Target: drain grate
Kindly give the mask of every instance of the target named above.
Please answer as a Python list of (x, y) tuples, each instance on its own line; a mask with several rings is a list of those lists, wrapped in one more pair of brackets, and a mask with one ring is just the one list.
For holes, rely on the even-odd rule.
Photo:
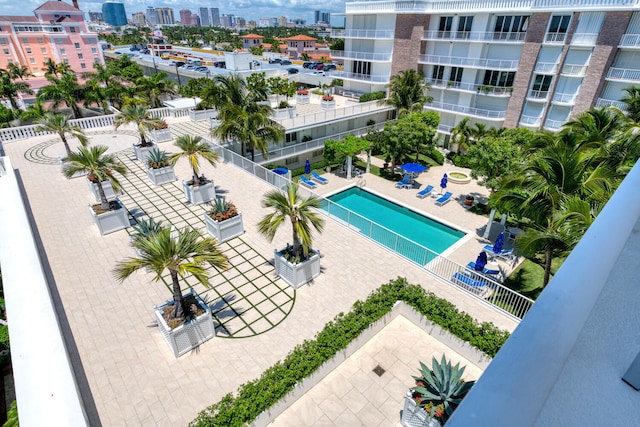
[(377, 365), (374, 369), (373, 367), (373, 372), (380, 377), (387, 371), (379, 365)]

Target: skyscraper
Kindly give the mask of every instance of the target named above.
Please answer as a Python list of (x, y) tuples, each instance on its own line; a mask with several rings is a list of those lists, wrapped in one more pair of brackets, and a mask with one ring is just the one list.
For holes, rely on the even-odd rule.
[(156, 10), (151, 6), (149, 6), (146, 11), (146, 15), (145, 13), (147, 24), (150, 25), (158, 25), (159, 23), (158, 14)]
[(142, 12), (137, 12), (132, 14), (132, 22), (133, 24), (138, 26), (142, 26), (146, 25), (147, 20), (146, 19), (145, 14)]
[(316, 23), (320, 21), (321, 17), (321, 11), (317, 10), (315, 10), (314, 13), (314, 23)]
[(174, 25), (175, 23), (174, 13), (172, 8), (166, 7), (162, 7), (160, 8), (156, 8), (156, 11), (158, 16), (158, 20), (160, 25)]
[(200, 17), (201, 21), (201, 25), (207, 27), (211, 26), (211, 22), (209, 9), (205, 7), (200, 7), (199, 10)]
[(179, 11), (180, 17), (180, 21), (181, 25), (186, 26), (190, 26), (191, 24), (191, 18), (192, 12), (188, 9), (184, 8)]
[(102, 22), (104, 21), (102, 12), (97, 12), (89, 11), (88, 14), (90, 23), (91, 22)]
[(320, 17), (320, 21), (329, 24), (330, 22), (330, 13), (328, 12), (321, 12)]
[(217, 8), (210, 8), (211, 16), (211, 25), (214, 26), (220, 26), (220, 20), (219, 9)]
[(127, 25), (127, 20), (125, 8), (123, 3), (117, 1), (111, 0), (107, 0), (102, 6), (102, 11), (105, 23), (110, 25), (116, 27)]
[(287, 18), (285, 16), (282, 16), (278, 17), (278, 26), (281, 27), (286, 27), (287, 25)]

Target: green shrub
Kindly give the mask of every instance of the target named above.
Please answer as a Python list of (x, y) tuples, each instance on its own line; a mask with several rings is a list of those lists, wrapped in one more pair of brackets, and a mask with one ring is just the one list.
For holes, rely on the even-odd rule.
[(431, 151), (428, 156), (436, 162), (437, 164), (442, 165), (444, 164), (445, 158), (443, 154), (436, 148), (432, 147)]
[(261, 413), (268, 409), (293, 389), (296, 384), (314, 372), (324, 363), (342, 350), (373, 323), (392, 310), (394, 303), (400, 299), (414, 308), (432, 322), (472, 345), (492, 358), (509, 336), (508, 332), (500, 330), (491, 323), (478, 324), (471, 316), (458, 310), (453, 304), (426, 291), (421, 286), (408, 284), (405, 278), (398, 278), (372, 292), (365, 301), (356, 301), (350, 312), (339, 314), (320, 331), (313, 340), (306, 340), (291, 351), (285, 358), (263, 372), (260, 377), (240, 386), (236, 397), (228, 393), (217, 403), (205, 409), (189, 425), (193, 427), (218, 426), (243, 426), (251, 422)]
[(384, 99), (386, 95), (386, 91), (377, 91), (379, 92), (374, 92), (361, 95), (359, 99), (359, 102), (366, 102), (375, 100)]
[(454, 152), (448, 152), (447, 157), (455, 166), (462, 167), (470, 167), (469, 161), (467, 157)]

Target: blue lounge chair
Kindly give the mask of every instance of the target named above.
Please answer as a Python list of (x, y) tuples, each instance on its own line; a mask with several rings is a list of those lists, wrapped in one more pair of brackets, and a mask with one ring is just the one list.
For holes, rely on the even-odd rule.
[(476, 269), (476, 264), (474, 261), (470, 261), (467, 265), (467, 267), (473, 270), (483, 274), (492, 275), (498, 275), (501, 273), (500, 270), (496, 270), (488, 269), (484, 266), (481, 271)]
[(313, 189), (317, 188), (317, 186), (313, 181), (309, 180), (306, 176), (302, 175), (300, 178), (299, 182), (303, 185), (307, 186), (309, 188)]
[(461, 272), (456, 272), (452, 277), (452, 281), (457, 284), (461, 285), (474, 292), (480, 293), (486, 289), (487, 282), (482, 280), (478, 280)]
[(325, 178), (319, 175), (316, 171), (312, 171), (311, 174), (311, 178), (321, 184), (327, 184), (328, 182), (329, 181)]
[(493, 256), (509, 261), (515, 261), (515, 255), (513, 249), (504, 250), (500, 252), (495, 252), (494, 250), (494, 246), (492, 245), (484, 245), (483, 249), (488, 255)]
[(395, 186), (397, 188), (401, 188), (412, 187), (411, 181), (411, 177), (409, 174), (405, 174), (402, 180), (396, 183)]
[(432, 192), (434, 188), (432, 185), (427, 185), (423, 190), (419, 191), (416, 195), (416, 197), (420, 198), (424, 198)]
[(435, 201), (435, 204), (441, 206), (448, 202), (452, 196), (452, 194), (451, 192), (447, 192)]

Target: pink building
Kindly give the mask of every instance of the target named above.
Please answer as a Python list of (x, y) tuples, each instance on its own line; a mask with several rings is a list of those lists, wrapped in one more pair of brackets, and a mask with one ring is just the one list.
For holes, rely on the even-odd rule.
[(309, 54), (313, 54), (316, 50), (316, 39), (312, 37), (304, 35), (298, 35), (284, 39), (287, 43), (287, 52), (290, 57), (297, 59), (301, 57), (305, 53)]
[(263, 41), (263, 36), (251, 33), (252, 34), (248, 34), (241, 37), (243, 45), (243, 49), (248, 49), (252, 47), (258, 47), (262, 45)]

